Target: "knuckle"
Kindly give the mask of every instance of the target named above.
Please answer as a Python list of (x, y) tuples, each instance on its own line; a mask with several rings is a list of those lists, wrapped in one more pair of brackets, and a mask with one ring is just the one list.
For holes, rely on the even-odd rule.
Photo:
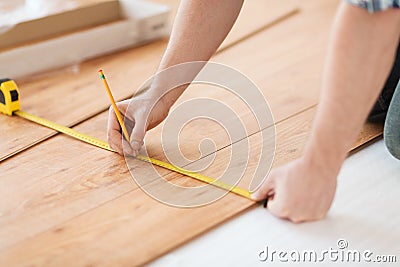
[(289, 218), (291, 215), (289, 209), (285, 207), (282, 207), (278, 209), (278, 215), (283, 218)]
[(114, 115), (114, 110), (112, 106), (110, 106), (108, 110), (109, 112), (109, 117), (110, 117)]
[(114, 145), (115, 146), (112, 138), (111, 137), (107, 137), (107, 142), (109, 143), (110, 147), (114, 149)]
[(317, 220), (321, 220), (325, 218), (327, 213), (325, 211), (324, 213), (318, 214), (315, 219)]
[(116, 150), (116, 147), (113, 143), (109, 142), (109, 144), (110, 148)]
[(289, 220), (296, 224), (298, 224), (306, 221), (306, 219), (304, 217), (294, 216), (288, 219), (291, 219)]
[(289, 213), (289, 212), (284, 211), (286, 212), (281, 212), (279, 213), (279, 217), (283, 219), (289, 219), (289, 221), (291, 217)]
[(116, 105), (119, 110), (120, 108), (125, 106), (125, 103), (123, 102), (117, 102)]
[(114, 146), (114, 136), (110, 133), (108, 133), (107, 136), (107, 142), (111, 145), (109, 146)]
[(133, 141), (132, 141), (131, 145), (132, 149), (136, 150), (140, 150), (143, 145), (143, 142), (141, 141), (135, 140)]
[(298, 216), (293, 216), (289, 218), (290, 220), (291, 221), (296, 224), (301, 223), (313, 221), (317, 221), (322, 220), (325, 216), (327, 214), (323, 213), (325, 214), (320, 214), (307, 216), (301, 215), (302, 216), (296, 215)]

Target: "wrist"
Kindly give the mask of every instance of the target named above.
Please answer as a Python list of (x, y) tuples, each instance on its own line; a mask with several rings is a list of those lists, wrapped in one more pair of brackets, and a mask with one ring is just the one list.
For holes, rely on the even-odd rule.
[(152, 86), (147, 90), (140, 96), (144, 102), (142, 103), (148, 103), (144, 105), (146, 105), (150, 108), (155, 109), (159, 112), (163, 113), (164, 114), (169, 114), (169, 112), (171, 108), (175, 101), (172, 98), (171, 100), (169, 95), (164, 93), (156, 87)]
[(333, 178), (337, 177), (339, 173), (345, 157), (336, 151), (324, 149), (320, 147), (314, 147), (310, 144), (306, 149), (301, 159), (302, 163), (307, 169), (314, 170), (318, 170), (318, 172), (322, 174), (323, 177)]

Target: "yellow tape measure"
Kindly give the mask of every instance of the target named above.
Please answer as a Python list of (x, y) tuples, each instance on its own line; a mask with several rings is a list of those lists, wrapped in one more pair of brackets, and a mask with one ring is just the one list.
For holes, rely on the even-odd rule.
[[(109, 145), (108, 143), (104, 141), (79, 132), (68, 127), (63, 126), (56, 123), (31, 114), (25, 112), (20, 109), (19, 92), (17, 86), (13, 80), (5, 79), (0, 81), (0, 112), (9, 115), (13, 115), (13, 114), (30, 121), (46, 127), (92, 145), (112, 152), (115, 152)], [(231, 192), (251, 200), (251, 193), (247, 190), (237, 187), (228, 184), (210, 177), (194, 172), (189, 171), (165, 162), (152, 158), (141, 155), (135, 157), (140, 160), (169, 170), (174, 172), (179, 173), (206, 183)]]
[[(142, 161), (147, 162), (160, 167), (188, 176), (195, 179), (212, 185), (231, 192), (249, 199), (251, 199), (251, 193), (247, 190), (237, 187), (232, 186), (228, 184), (207, 176), (203, 175), (199, 173), (189, 171), (165, 162), (152, 158), (141, 155), (136, 156), (136, 158)], [(109, 145), (107, 142), (101, 140), (79, 132), (70, 128), (57, 124), (53, 122), (19, 110), (14, 112), (14, 114), (30, 121), (57, 131), (84, 142), (103, 149), (113, 152), (115, 152)]]

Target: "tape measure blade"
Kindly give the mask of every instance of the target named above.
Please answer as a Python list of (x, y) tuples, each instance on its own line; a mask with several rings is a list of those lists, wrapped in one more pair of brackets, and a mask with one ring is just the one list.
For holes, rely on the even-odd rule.
[[(174, 172), (176, 172), (195, 179), (217, 187), (224, 190), (229, 191), (238, 195), (246, 198), (251, 199), (251, 193), (247, 190), (237, 187), (228, 184), (210, 177), (203, 175), (199, 173), (192, 172), (162, 161), (152, 158), (141, 155), (138, 155), (136, 158), (142, 161), (150, 163)], [(73, 129), (25, 112), (20, 110), (13, 113), (16, 114), (15, 115), (51, 129), (67, 135), (71, 137), (92, 145), (112, 152), (117, 152), (111, 148), (108, 143), (104, 141), (79, 132)]]
[(36, 123), (58, 132), (62, 133), (79, 140), (97, 147), (110, 151), (115, 152), (115, 151), (111, 149), (108, 143), (99, 139), (90, 136), (79, 132), (70, 128), (67, 127), (37, 116), (27, 113), (23, 111), (18, 111), (14, 112), (14, 114), (20, 117)]
[(251, 193), (247, 190), (243, 189), (239, 187), (233, 186), (218, 180), (201, 174), (180, 168), (169, 163), (164, 162), (153, 158), (147, 157), (138, 154), (137, 158), (143, 161), (151, 163), (158, 166), (184, 175), (206, 183), (225, 190), (225, 191), (229, 191), (238, 195), (242, 196), (246, 198), (251, 199)]

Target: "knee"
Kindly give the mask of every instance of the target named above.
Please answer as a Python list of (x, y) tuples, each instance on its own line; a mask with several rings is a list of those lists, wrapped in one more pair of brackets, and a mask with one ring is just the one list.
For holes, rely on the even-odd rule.
[(400, 159), (400, 82), (396, 89), (391, 102), (386, 119), (385, 123), (384, 134), (385, 143), (389, 151), (395, 158)]
[(391, 154), (391, 155), (400, 160), (400, 145), (398, 142), (397, 144), (391, 141), (387, 141), (391, 139), (385, 139), (386, 146), (388, 150)]
[(400, 160), (400, 128), (392, 127), (394, 126), (387, 122), (385, 126), (384, 134), (384, 138), (386, 146), (389, 152), (396, 158)]

